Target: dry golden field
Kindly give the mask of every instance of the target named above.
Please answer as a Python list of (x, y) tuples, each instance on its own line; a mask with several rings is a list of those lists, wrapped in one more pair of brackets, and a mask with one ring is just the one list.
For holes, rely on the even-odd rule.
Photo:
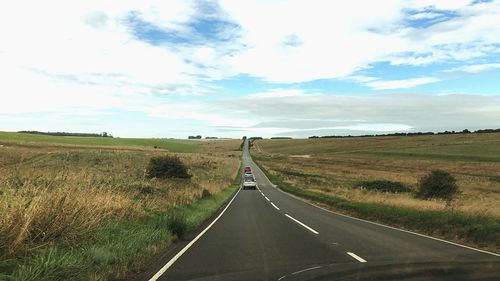
[[(173, 207), (192, 203), (200, 198), (204, 188), (213, 194), (231, 185), (238, 172), (240, 152), (238, 150), (241, 141), (222, 141), (202, 142), (196, 153), (169, 153), (164, 150), (137, 146), (132, 147), (110, 146), (83, 146), (63, 144), (42, 143), (0, 139), (0, 257), (6, 258), (22, 256), (35, 250), (59, 243), (70, 245), (75, 242), (88, 239), (93, 230), (110, 222), (127, 220), (138, 221), (156, 212), (162, 212)], [(145, 178), (145, 169), (150, 157), (164, 154), (177, 154), (189, 169), (192, 179), (171, 179), (165, 180), (151, 179)]]
[[(466, 135), (450, 135), (428, 136), (359, 138), (290, 140), (259, 140), (254, 143), (252, 153), (263, 166), (271, 173), (280, 176), (286, 182), (294, 186), (358, 202), (371, 202), (389, 205), (408, 207), (420, 210), (451, 210), (478, 215), (486, 215), (500, 218), (500, 134), (468, 134)], [(416, 199), (412, 193), (390, 193), (364, 190), (359, 187), (361, 182), (377, 180), (397, 181), (416, 188), (419, 178), (434, 169), (443, 169), (455, 176), (461, 192), (449, 206), (445, 201)]]

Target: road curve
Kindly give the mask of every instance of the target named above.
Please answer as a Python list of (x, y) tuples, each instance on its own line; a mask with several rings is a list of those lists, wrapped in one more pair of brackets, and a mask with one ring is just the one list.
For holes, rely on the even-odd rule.
[(154, 270), (158, 273), (151, 280), (406, 280), (500, 280), (500, 258), (497, 254), (478, 251), (426, 237), (345, 216), (324, 210), (276, 189), (252, 160), (246, 143), (242, 157), (244, 165), (251, 166), (259, 186), (259, 190), (240, 190), (218, 219), (167, 265)]

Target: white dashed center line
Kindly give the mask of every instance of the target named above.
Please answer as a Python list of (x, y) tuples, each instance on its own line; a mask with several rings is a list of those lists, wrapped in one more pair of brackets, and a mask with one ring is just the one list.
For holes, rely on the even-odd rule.
[(312, 228), (308, 226), (300, 221), (287, 214), (284, 215), (286, 216), (297, 223), (310, 231), (315, 234), (319, 234), (319, 232), (318, 232)]
[(347, 252), (348, 256), (349, 255), (358, 261), (362, 263), (366, 263), (367, 261), (355, 254), (351, 252)]

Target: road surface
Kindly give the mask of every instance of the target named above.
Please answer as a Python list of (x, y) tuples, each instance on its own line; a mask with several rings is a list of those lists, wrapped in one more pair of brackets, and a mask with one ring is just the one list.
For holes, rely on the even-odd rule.
[(500, 280), (500, 258), (497, 254), (480, 251), (341, 215), (316, 207), (302, 200), (289, 195), (275, 188), (253, 161), (245, 144), (243, 155), (244, 165), (251, 166), (261, 190), (240, 190), (218, 219), (194, 241), (166, 265), (156, 270), (157, 274), (151, 280), (352, 280)]

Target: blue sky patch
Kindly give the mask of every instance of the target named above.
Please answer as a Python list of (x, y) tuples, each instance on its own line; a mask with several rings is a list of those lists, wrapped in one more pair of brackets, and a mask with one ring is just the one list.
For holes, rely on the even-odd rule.
[(426, 28), (439, 23), (447, 21), (460, 15), (457, 12), (441, 10), (432, 9), (430, 8), (420, 10), (413, 10), (409, 11), (407, 16), (406, 23), (410, 26), (416, 28)]

